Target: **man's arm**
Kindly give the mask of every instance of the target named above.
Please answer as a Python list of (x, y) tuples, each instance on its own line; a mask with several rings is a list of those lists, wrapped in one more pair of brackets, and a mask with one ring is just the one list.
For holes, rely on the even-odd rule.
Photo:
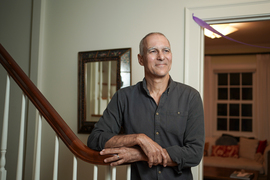
[[(165, 149), (165, 152), (160, 145), (155, 142), (150, 138), (144, 134), (131, 134), (129, 135), (118, 135), (114, 136), (105, 143), (105, 149), (106, 154), (110, 154), (106, 149), (111, 148), (132, 147), (138, 145), (146, 156), (147, 156), (147, 160), (150, 168), (154, 165), (163, 164), (164, 168), (168, 164), (168, 160), (171, 161), (170, 157)], [(120, 153), (114, 152), (118, 154)], [(140, 159), (137, 160), (140, 161)]]
[(115, 166), (120, 165), (126, 163), (131, 163), (139, 161), (148, 161), (148, 159), (140, 147), (136, 146), (132, 147), (128, 147), (114, 148), (102, 149), (104, 150), (100, 151), (100, 155), (113, 155), (113, 156), (104, 160), (105, 163), (110, 163), (111, 166)]
[[(126, 163), (131, 163), (139, 161), (147, 161), (148, 163), (148, 159), (147, 157), (144, 153), (140, 147), (136, 146), (132, 147), (111, 148), (105, 149), (100, 152), (101, 155), (109, 155), (113, 154), (115, 155), (111, 157), (104, 160), (104, 162), (109, 163), (110, 163), (111, 166), (115, 166), (120, 165)], [(164, 167), (169, 166), (177, 166), (177, 164), (171, 160), (171, 159), (166, 149), (162, 149), (165, 154), (167, 159), (167, 164), (165, 165), (162, 163), (159, 164), (164, 166)], [(152, 164), (155, 165), (159, 165), (157, 164)]]
[(131, 147), (139, 145), (147, 157), (150, 168), (154, 164), (159, 164), (163, 163), (165, 167), (167, 163), (167, 158), (160, 145), (156, 143), (149, 137), (143, 134), (119, 135), (115, 135), (119, 133), (121, 126), (122, 113), (121, 105), (118, 101), (119, 95), (118, 97), (118, 91), (113, 97), (107, 107), (103, 114), (98, 123), (96, 123), (94, 128), (92, 132), (89, 136), (87, 146), (95, 150), (101, 150), (105, 148), (127, 147)]

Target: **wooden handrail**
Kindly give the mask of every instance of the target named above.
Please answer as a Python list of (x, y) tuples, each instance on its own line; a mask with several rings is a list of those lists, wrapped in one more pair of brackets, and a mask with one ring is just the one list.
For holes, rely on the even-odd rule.
[(5, 49), (0, 43), (0, 61), (1, 63), (8, 73), (14, 80), (39, 111), (41, 114), (47, 121), (61, 139), (75, 156), (85, 161), (93, 164), (102, 165), (109, 165), (104, 163), (104, 159), (110, 156), (101, 156), (98, 151), (95, 151), (87, 147), (74, 133), (65, 122), (62, 118), (43, 95), (29, 78)]

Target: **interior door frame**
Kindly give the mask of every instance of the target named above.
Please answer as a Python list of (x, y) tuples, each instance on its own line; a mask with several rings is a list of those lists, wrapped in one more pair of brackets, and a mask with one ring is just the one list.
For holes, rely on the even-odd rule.
[[(185, 40), (184, 53), (184, 83), (190, 85), (199, 91), (203, 99), (204, 67), (204, 38), (203, 29), (193, 20), (192, 16), (193, 14), (197, 17), (203, 20), (208, 23), (217, 23), (240, 22), (251, 21), (266, 20), (270, 19), (270, 0), (256, 0), (252, 2), (232, 4), (228, 5), (224, 5), (204, 7), (185, 7), (185, 19), (184, 26), (185, 30), (184, 34)], [(203, 180), (203, 159), (200, 164), (192, 169), (194, 179)]]

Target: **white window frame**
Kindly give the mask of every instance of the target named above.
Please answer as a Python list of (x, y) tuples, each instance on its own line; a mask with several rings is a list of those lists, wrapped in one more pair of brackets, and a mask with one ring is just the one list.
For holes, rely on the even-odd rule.
[[(215, 82), (211, 83), (210, 82), (210, 87), (212, 90), (214, 98), (212, 98), (212, 102), (213, 106), (212, 105), (213, 110), (210, 116), (210, 121), (212, 125), (213, 123), (212, 130), (212, 134), (215, 136), (220, 136), (225, 133), (230, 134), (236, 136), (255, 137), (256, 135), (256, 122), (257, 117), (256, 108), (256, 97), (256, 83), (257, 85), (256, 78), (256, 66), (254, 65), (241, 64), (233, 65), (227, 64), (229, 65), (212, 65), (211, 68), (211, 75), (210, 80), (211, 79)], [(253, 108), (252, 117), (252, 132), (246, 132), (238, 131), (240, 132), (234, 131), (218, 131), (217, 128), (217, 73), (223, 73), (221, 72), (227, 73), (231, 73), (235, 72), (239, 73), (246, 72), (253, 72), (253, 83), (252, 87), (253, 91), (253, 100), (252, 104)]]

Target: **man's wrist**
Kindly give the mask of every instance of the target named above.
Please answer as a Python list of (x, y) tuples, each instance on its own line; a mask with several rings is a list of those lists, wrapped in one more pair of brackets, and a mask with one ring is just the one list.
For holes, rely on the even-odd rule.
[(142, 144), (142, 136), (143, 138), (144, 134), (136, 134), (135, 136), (135, 140), (136, 144), (140, 146), (141, 148)]
[(171, 158), (166, 148), (163, 148), (163, 151), (166, 155), (168, 160), (167, 165), (170, 166), (177, 166), (177, 162), (176, 164)]

